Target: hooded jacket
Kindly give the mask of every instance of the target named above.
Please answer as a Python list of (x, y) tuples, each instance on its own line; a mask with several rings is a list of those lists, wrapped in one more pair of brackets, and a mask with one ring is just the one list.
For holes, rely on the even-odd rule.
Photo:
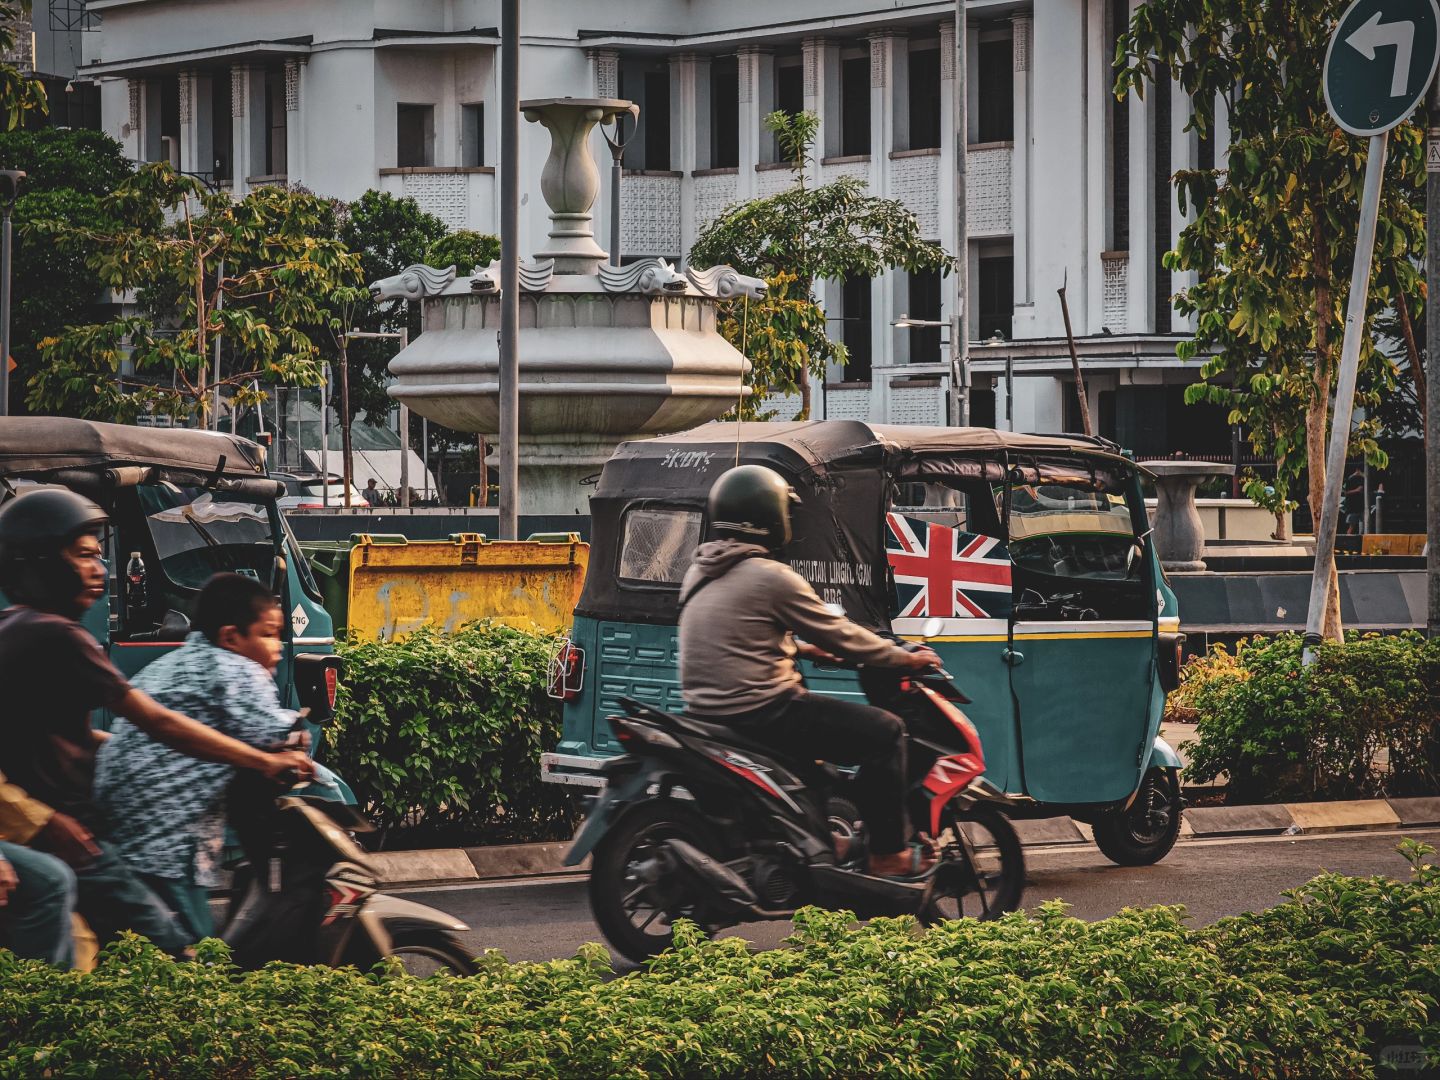
[(698, 717), (712, 719), (748, 713), (793, 696), (804, 688), (795, 661), (797, 650), (795, 636), (854, 662), (884, 666), (902, 666), (908, 657), (905, 650), (827, 608), (808, 583), (790, 567), (769, 557), (765, 548), (731, 539), (701, 544), (682, 583), (679, 628), (680, 672), (686, 711)]

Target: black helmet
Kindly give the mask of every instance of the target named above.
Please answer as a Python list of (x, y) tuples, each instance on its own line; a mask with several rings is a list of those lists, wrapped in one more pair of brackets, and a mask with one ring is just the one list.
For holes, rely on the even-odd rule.
[(107, 514), (91, 500), (60, 486), (45, 486), (22, 490), (21, 494), (0, 507), (0, 587), (12, 601), (70, 615), (81, 584), (73, 568), (61, 557), (64, 550), (80, 536), (99, 533), (108, 522)]
[(763, 546), (773, 552), (779, 552), (791, 540), (790, 505), (798, 500), (793, 490), (777, 472), (764, 466), (744, 465), (727, 470), (712, 487), (708, 505), (711, 537), (715, 539), (734, 539)]

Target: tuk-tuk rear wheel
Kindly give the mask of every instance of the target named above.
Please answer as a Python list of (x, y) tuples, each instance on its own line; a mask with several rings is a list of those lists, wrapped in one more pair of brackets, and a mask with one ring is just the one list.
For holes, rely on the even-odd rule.
[(1128, 808), (1114, 811), (1097, 819), (1093, 826), (1094, 839), (1101, 852), (1114, 863), (1124, 866), (1152, 865), (1168, 854), (1179, 835), (1183, 804), (1176, 770), (1151, 769), (1147, 774), (1138, 793)]

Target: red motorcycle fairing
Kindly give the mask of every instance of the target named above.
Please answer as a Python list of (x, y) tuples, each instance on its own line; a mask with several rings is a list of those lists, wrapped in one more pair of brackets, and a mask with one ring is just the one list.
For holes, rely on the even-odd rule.
[(921, 683), (916, 683), (912, 689), (924, 694), (932, 707), (949, 720), (964, 738), (969, 747), (966, 751), (937, 759), (922, 783), (923, 788), (930, 796), (930, 836), (939, 836), (941, 814), (945, 805), (984, 773), (985, 765), (978, 731), (959, 709), (939, 693)]

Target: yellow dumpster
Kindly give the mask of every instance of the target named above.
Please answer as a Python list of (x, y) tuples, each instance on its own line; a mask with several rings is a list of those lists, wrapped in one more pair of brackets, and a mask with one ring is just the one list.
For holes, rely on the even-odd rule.
[(556, 631), (570, 626), (586, 573), (589, 546), (572, 533), (540, 541), (488, 541), (479, 534), (457, 534), (445, 541), (414, 541), (361, 534), (354, 538), (348, 585), (348, 629), (353, 640), (392, 640), (430, 624), (449, 632), (469, 622), (487, 619), (522, 629)]

